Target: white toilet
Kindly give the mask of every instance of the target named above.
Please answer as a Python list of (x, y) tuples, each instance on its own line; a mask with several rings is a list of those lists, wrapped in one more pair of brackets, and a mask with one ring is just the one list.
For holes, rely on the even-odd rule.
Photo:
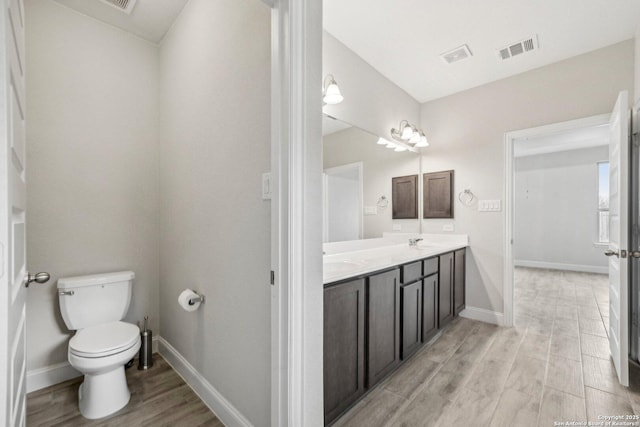
[(84, 381), (79, 388), (79, 409), (84, 418), (93, 419), (105, 417), (123, 408), (129, 401), (130, 395), (125, 376), (124, 365), (136, 355), (141, 345), (139, 328), (135, 325), (121, 321), (125, 316), (129, 307), (134, 273), (130, 271), (73, 277), (59, 279), (57, 284), (61, 313), (67, 327), (77, 333), (69, 340), (68, 360), (74, 368), (84, 374)]

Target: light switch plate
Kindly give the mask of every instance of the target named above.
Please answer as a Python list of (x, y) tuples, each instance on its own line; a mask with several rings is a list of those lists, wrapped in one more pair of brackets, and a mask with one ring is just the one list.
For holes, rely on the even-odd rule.
[(392, 227), (393, 231), (401, 231), (401, 224), (395, 223), (394, 223)]
[(453, 232), (454, 230), (454, 225), (452, 224), (446, 224), (442, 226), (442, 231), (449, 232)]
[(272, 198), (271, 179), (271, 173), (269, 172), (267, 173), (263, 173), (262, 176), (262, 199), (265, 200), (269, 200)]
[(485, 212), (500, 212), (501, 210), (501, 200), (479, 200), (478, 203), (478, 211)]
[(377, 207), (375, 206), (365, 206), (364, 209), (364, 215), (377, 215)]

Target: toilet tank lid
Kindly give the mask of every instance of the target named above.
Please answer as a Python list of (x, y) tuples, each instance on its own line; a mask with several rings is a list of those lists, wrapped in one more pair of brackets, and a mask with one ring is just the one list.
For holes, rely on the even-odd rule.
[(135, 273), (131, 271), (125, 271), (121, 272), (108, 273), (62, 278), (58, 279), (57, 286), (58, 289), (64, 289), (100, 285), (117, 282), (131, 280), (135, 277)]

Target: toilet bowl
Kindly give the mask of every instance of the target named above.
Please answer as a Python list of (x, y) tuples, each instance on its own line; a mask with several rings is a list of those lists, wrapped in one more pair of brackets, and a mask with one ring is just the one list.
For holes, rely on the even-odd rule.
[(136, 355), (140, 348), (140, 338), (138, 326), (119, 321), (99, 325), (80, 330), (74, 335), (69, 344), (68, 359), (72, 367), (84, 374), (84, 380), (79, 390), (79, 409), (84, 418), (95, 419), (104, 417), (118, 411), (129, 402), (130, 394), (126, 381), (124, 365)]
[(69, 340), (68, 359), (72, 367), (84, 374), (84, 380), (79, 389), (79, 410), (84, 417), (90, 419), (103, 418), (116, 412), (126, 406), (130, 399), (130, 392), (127, 385), (124, 366), (127, 362), (134, 358), (141, 345), (139, 327), (122, 321), (128, 310), (134, 273), (129, 271), (58, 279), (58, 290), (61, 313), (67, 327), (77, 333)]

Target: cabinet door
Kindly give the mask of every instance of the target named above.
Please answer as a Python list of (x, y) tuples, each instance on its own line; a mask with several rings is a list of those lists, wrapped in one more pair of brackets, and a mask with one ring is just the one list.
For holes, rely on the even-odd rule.
[(418, 191), (418, 175), (412, 175), (410, 176), (396, 177), (392, 178), (392, 219), (409, 219), (418, 218)]
[(402, 312), (401, 335), (402, 339), (401, 350), (401, 358), (404, 360), (416, 351), (421, 346), (422, 306), (422, 281), (418, 281), (406, 286), (401, 287), (401, 302)]
[(360, 279), (324, 289), (324, 403), (325, 425), (332, 421), (362, 395), (364, 391), (364, 355), (365, 345), (364, 336), (365, 284), (364, 279)]
[(454, 315), (457, 316), (465, 307), (465, 249), (455, 251), (454, 268), (454, 308), (455, 306)]
[(441, 328), (450, 322), (453, 318), (453, 269), (454, 255), (453, 252), (440, 255), (439, 268), (439, 285), (438, 292), (439, 302), (438, 306), (439, 316), (438, 327)]
[(399, 362), (400, 305), (399, 269), (368, 277), (368, 365), (367, 386), (371, 387), (397, 366)]
[(422, 341), (426, 342), (432, 338), (437, 333), (438, 327), (438, 273), (426, 277), (423, 281), (423, 293), (422, 305), (423, 309), (422, 324)]

